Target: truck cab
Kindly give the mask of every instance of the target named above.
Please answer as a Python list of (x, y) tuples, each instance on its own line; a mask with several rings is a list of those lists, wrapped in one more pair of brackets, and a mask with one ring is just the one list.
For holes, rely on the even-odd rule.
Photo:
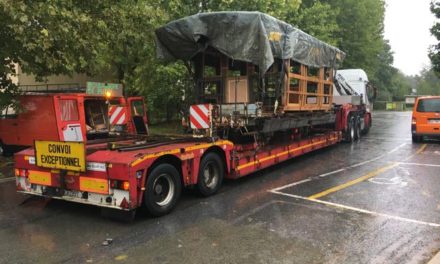
[(338, 74), (343, 77), (343, 78), (357, 94), (361, 96), (362, 103), (366, 105), (367, 112), (371, 112), (371, 108), (372, 106), (371, 101), (374, 97), (372, 89), (369, 83), (369, 80), (365, 71), (361, 69), (344, 69), (342, 70), (338, 70), (336, 74)]

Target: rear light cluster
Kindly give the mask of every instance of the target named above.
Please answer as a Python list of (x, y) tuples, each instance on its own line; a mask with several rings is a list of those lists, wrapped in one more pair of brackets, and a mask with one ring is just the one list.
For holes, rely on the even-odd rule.
[(20, 177), (24, 177), (28, 178), (29, 176), (29, 171), (26, 169), (15, 169), (15, 176)]
[(414, 117), (412, 117), (412, 125), (416, 125), (417, 123), (416, 118)]
[(113, 189), (118, 189), (126, 191), (128, 191), (130, 187), (130, 185), (128, 181), (112, 180), (110, 180), (110, 187)]

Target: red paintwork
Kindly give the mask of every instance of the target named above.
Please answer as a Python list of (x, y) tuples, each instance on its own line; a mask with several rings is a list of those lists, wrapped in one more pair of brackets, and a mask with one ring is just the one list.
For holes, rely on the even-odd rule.
[[(359, 112), (359, 113), (365, 111), (365, 105), (355, 105), (347, 104), (342, 106), (340, 111), (338, 112), (337, 113), (336, 130), (345, 131), (348, 129), (348, 116), (351, 114), (355, 114)], [(364, 123), (365, 127), (367, 127), (371, 126), (371, 113), (367, 112), (365, 112), (364, 117)]]
[[(178, 161), (183, 184), (188, 186), (197, 184), (200, 161), (204, 154), (211, 151), (216, 151), (224, 154), (224, 158), (226, 170), (224, 177), (234, 179), (248, 175), (256, 171), (321, 148), (336, 144), (342, 140), (342, 132), (347, 123), (346, 119), (349, 113), (355, 110), (351, 107), (342, 107), (336, 114), (335, 130), (328, 130), (309, 138), (300, 141), (295, 134), (291, 141), (284, 144), (265, 146), (256, 150), (255, 144), (235, 145), (231, 141), (224, 140), (208, 143), (203, 143), (190, 139), (185, 143), (171, 143), (160, 146), (128, 151), (109, 150), (105, 148), (106, 144), (87, 145), (87, 162), (107, 163), (107, 172), (99, 172), (89, 171), (75, 175), (67, 175), (70, 183), (66, 186), (74, 190), (79, 190), (78, 175), (103, 179), (130, 181), (130, 201), (127, 208), (134, 209), (141, 205), (146, 180), (150, 169), (155, 163), (164, 158), (173, 158)], [(36, 167), (28, 162), (25, 158), (34, 155), (33, 149), (28, 149), (15, 154), (16, 168), (46, 171), (50, 170)], [(59, 173), (52, 173), (53, 186), (59, 185)], [(136, 179), (136, 171), (143, 171), (141, 179)]]
[[(0, 140), (3, 144), (12, 145), (18, 145), (29, 146), (33, 145), (34, 139), (37, 138), (41, 140), (52, 140), (56, 141), (60, 139), (57, 130), (57, 126), (54, 105), (54, 97), (46, 95), (33, 95), (31, 96), (24, 96), (20, 98), (20, 102), (23, 107), (23, 112), (17, 115), (17, 118), (12, 118), (0, 119)], [(32, 136), (29, 136), (29, 132), (32, 131)]]
[[(63, 131), (68, 124), (76, 123), (80, 123), (84, 141), (86, 141), (86, 129), (85, 122), (84, 100), (91, 99), (106, 100), (101, 96), (93, 96), (82, 93), (65, 94), (32, 94), (24, 95), (19, 98), (20, 102), (23, 107), (23, 112), (18, 114), (15, 118), (0, 119), (0, 142), (6, 145), (27, 146), (32, 146), (35, 139), (55, 141), (64, 140)], [(59, 99), (72, 99), (76, 100), (79, 113), (79, 121), (62, 121), (59, 110)], [(127, 127), (127, 133), (135, 133), (135, 129), (133, 123), (131, 122), (132, 118), (130, 108), (131, 103), (135, 100), (143, 100), (143, 97), (131, 97), (127, 98), (121, 97), (113, 97), (112, 100), (119, 100), (120, 105), (127, 107), (127, 120), (129, 120)], [(143, 120), (147, 123), (147, 117), (144, 110)]]

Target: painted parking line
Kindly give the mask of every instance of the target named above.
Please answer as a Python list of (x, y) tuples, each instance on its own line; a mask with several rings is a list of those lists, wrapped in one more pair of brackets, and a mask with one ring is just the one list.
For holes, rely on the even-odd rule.
[(314, 200), (328, 195), (329, 194), (336, 192), (354, 185), (376, 176), (382, 173), (398, 166), (398, 163), (393, 163), (393, 164), (386, 166), (380, 168), (356, 179), (342, 184), (331, 188), (316, 194), (312, 195), (308, 197), (309, 199)]
[(440, 167), (440, 165), (438, 164), (434, 164), (418, 163), (403, 162), (399, 162), (399, 165), (403, 165), (418, 166), (433, 167)]
[(395, 152), (401, 148), (407, 145), (407, 143), (402, 143), (402, 144), (387, 152), (372, 159), (361, 162), (333, 171), (321, 174), (317, 177), (326, 177), (335, 174), (351, 169), (356, 168), (363, 165), (370, 163), (383, 158), (387, 155), (391, 154)]
[(413, 140), (411, 138), (395, 137), (376, 137), (372, 136), (374, 137), (362, 137), (361, 140), (371, 140), (369, 141), (375, 140), (392, 141), (409, 141)]
[(424, 144), (416, 151), (417, 152), (409, 156), (405, 159), (403, 160), (406, 161), (407, 161), (411, 159), (417, 155), (418, 155), (425, 151), (425, 150), (427, 146), (427, 144)]
[[(269, 190), (271, 193), (284, 196), (326, 205), (371, 215), (384, 217), (400, 221), (435, 227), (440, 227), (439, 223), (428, 222), (382, 213), (364, 209), (346, 205), (322, 200), (317, 199), (327, 195), (349, 187), (353, 185), (374, 177), (382, 173), (400, 165), (417, 166), (440, 167), (440, 165), (434, 164), (415, 163), (407, 162), (393, 162), (392, 164), (380, 168), (356, 179), (308, 197), (282, 192), (281, 190), (314, 180), (316, 177), (309, 178)], [(323, 177), (341, 172), (353, 167), (355, 165), (319, 175), (321, 177)], [(425, 143), (415, 153), (403, 161), (406, 161), (417, 155), (418, 155), (424, 152), (427, 146)], [(358, 166), (383, 158), (386, 154), (384, 154), (369, 161), (360, 162)], [(388, 154), (392, 154), (407, 143), (405, 143), (386, 153)]]
[(417, 154), (422, 154), (420, 153), (424, 152), (425, 148), (426, 150), (427, 144), (423, 144), (416, 153)]
[(279, 195), (308, 201), (334, 207), (353, 211), (370, 215), (377, 216), (385, 217), (391, 219), (406, 222), (429, 226), (439, 228), (440, 224), (438, 223), (427, 222), (398, 216), (377, 212), (372, 211), (355, 207), (345, 205), (326, 201), (315, 199), (311, 199), (307, 197), (300, 196), (273, 190), (268, 191), (270, 192)]

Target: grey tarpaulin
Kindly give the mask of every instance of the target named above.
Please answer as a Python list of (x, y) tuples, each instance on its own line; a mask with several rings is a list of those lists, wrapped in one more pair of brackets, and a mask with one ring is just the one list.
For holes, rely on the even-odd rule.
[(286, 59), (292, 59), (306, 65), (316, 67), (337, 67), (345, 56), (342, 51), (307, 34), (291, 25), (260, 12), (237, 12), (223, 12), (201, 13), (173, 21), (156, 30), (157, 57), (168, 61), (179, 60), (189, 61), (198, 53), (210, 46), (216, 49), (232, 59), (250, 62), (260, 67), (262, 73), (266, 72), (273, 63), (275, 58)]

